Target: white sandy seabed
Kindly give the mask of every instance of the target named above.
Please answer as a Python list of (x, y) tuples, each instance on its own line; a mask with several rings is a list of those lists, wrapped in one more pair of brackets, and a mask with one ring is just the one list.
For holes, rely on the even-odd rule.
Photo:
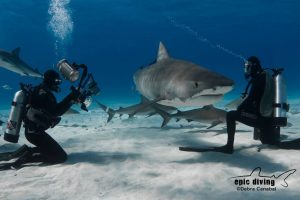
[[(128, 199), (158, 200), (175, 199), (182, 200), (197, 199), (300, 199), (300, 152), (296, 150), (278, 150), (268, 148), (257, 141), (253, 140), (253, 129), (238, 123), (235, 144), (236, 151), (231, 155), (219, 153), (201, 153), (183, 152), (178, 150), (178, 146), (217, 146), (225, 144), (227, 137), (225, 125), (219, 125), (209, 130), (203, 125), (198, 123), (176, 122), (172, 121), (167, 128), (160, 129), (162, 119), (158, 116), (147, 118), (140, 116), (130, 119), (124, 116), (120, 118), (114, 118), (110, 123), (106, 124), (107, 114), (97, 109), (85, 114), (65, 116), (58, 126), (47, 131), (51, 136), (60, 143), (70, 157), (66, 163), (49, 166), (30, 166), (17, 170), (0, 171), (0, 200), (69, 200)], [(288, 120), (294, 126), (282, 129), (281, 134), (284, 139), (291, 139), (300, 138), (300, 114), (290, 115)], [(276, 176), (272, 180), (277, 184), (273, 186), (269, 184), (254, 185), (252, 181), (256, 178), (263, 180), (268, 178), (248, 176), (250, 184), (242, 184), (243, 178), (233, 178), (232, 177), (249, 175), (257, 167), (262, 167), (261, 176)], [(29, 145), (21, 129), (21, 136), (18, 144), (10, 144), (1, 139), (0, 146), (0, 152), (13, 150), (25, 143)], [(295, 171), (285, 179), (279, 175), (290, 170)], [(241, 180), (241, 185), (235, 185), (236, 179)], [(269, 188), (274, 189), (270, 191), (260, 191)]]

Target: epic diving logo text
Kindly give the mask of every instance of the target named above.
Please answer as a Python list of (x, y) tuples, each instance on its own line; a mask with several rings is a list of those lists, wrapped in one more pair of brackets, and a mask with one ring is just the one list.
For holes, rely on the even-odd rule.
[(282, 173), (278, 175), (264, 176), (261, 174), (261, 170), (262, 171), (260, 167), (257, 167), (248, 175), (232, 177), (231, 179), (232, 179), (237, 191), (275, 191), (280, 187), (286, 188), (288, 187), (288, 183), (287, 181), (288, 177), (296, 172), (296, 169), (292, 169)]

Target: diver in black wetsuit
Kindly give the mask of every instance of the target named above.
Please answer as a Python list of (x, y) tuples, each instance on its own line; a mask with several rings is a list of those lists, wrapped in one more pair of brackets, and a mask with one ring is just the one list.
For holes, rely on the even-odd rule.
[(225, 146), (215, 148), (222, 152), (227, 153), (233, 153), (234, 149), (234, 139), (236, 128), (236, 120), (242, 123), (252, 127), (259, 128), (263, 134), (260, 135), (260, 139), (263, 144), (269, 144), (278, 145), (279, 141), (279, 137), (272, 137), (272, 135), (268, 135), (268, 131), (264, 131), (271, 126), (271, 121), (261, 115), (260, 110), (260, 103), (263, 96), (266, 82), (266, 74), (261, 67), (259, 59), (254, 56), (248, 58), (245, 64), (245, 78), (250, 80), (245, 92), (246, 94), (249, 87), (252, 86), (248, 95), (244, 100), (238, 107), (236, 111), (229, 111), (226, 117), (228, 138)]
[[(218, 152), (232, 154), (234, 150), (234, 140), (236, 128), (236, 121), (240, 122), (249, 126), (254, 127), (254, 133), (255, 139), (259, 139), (264, 144), (272, 145), (280, 149), (289, 149), (300, 150), (300, 138), (288, 141), (280, 141), (280, 126), (285, 126), (284, 121), (280, 122), (274, 120), (273, 113), (274, 112), (273, 108), (277, 106), (274, 102), (274, 96), (272, 96), (274, 89), (272, 86), (273, 79), (270, 74), (263, 70), (257, 57), (251, 55), (245, 63), (245, 78), (250, 79), (243, 96), (244, 96), (244, 100), (238, 107), (236, 111), (229, 111), (226, 116), (227, 128), (227, 132), (228, 136), (226, 145), (219, 147), (206, 147), (202, 148), (184, 147), (179, 147), (179, 150), (197, 152)], [(288, 105), (285, 103), (281, 103), (280, 106), (286, 106), (283, 110), (288, 110)], [(250, 91), (248, 94), (248, 90), (251, 85)]]
[(32, 148), (28, 147), (21, 157), (11, 166), (17, 168), (26, 163), (41, 162), (51, 164), (64, 163), (67, 159), (67, 154), (57, 142), (44, 131), (51, 127), (51, 128), (58, 124), (60, 120), (60, 116), (64, 114), (72, 105), (75, 101), (76, 102), (80, 94), (77, 90), (74, 90), (68, 95), (58, 104), (55, 97), (52, 92), (59, 92), (60, 90), (59, 86), (61, 82), (59, 74), (53, 70), (49, 70), (45, 72), (43, 82), (39, 85), (35, 87), (32, 93), (29, 98), (29, 102), (27, 106), (27, 112), (26, 116), (24, 120), (25, 131), (25, 135), (28, 141), (36, 146)]

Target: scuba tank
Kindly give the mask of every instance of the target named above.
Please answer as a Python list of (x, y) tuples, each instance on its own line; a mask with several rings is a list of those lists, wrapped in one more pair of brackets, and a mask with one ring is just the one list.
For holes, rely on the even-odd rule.
[(4, 134), (4, 140), (5, 140), (12, 143), (17, 143), (19, 138), (19, 134), (22, 123), (24, 117), (26, 104), (28, 103), (29, 97), (33, 89), (34, 88), (30, 85), (26, 85), (22, 83), (20, 83), (21, 90), (17, 91), (14, 96), (12, 103), (10, 114), (8, 119), (6, 128)]
[(13, 99), (10, 114), (7, 123), (7, 125), (4, 136), (4, 140), (9, 141), (7, 142), (17, 143), (19, 138), (19, 134), (22, 122), (22, 118), (25, 105), (26, 96), (23, 90), (21, 90), (16, 92)]
[(274, 90), (274, 100), (273, 109), (274, 107), (273, 114), (273, 125), (276, 126), (280, 126), (282, 127), (287, 125), (287, 118), (286, 114), (289, 110), (289, 106), (287, 103), (286, 88), (286, 84), (282, 74), (282, 72), (285, 70), (281, 68), (278, 69), (273, 69), (274, 74), (273, 74), (272, 78), (273, 77), (275, 87)]

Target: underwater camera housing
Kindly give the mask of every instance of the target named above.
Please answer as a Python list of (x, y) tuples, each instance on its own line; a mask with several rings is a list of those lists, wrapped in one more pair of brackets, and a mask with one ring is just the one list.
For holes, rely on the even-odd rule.
[(59, 71), (65, 79), (69, 80), (70, 82), (74, 82), (78, 80), (80, 75), (80, 71), (78, 70), (83, 69), (79, 83), (77, 87), (72, 86), (71, 88), (72, 90), (76, 90), (80, 92), (80, 96), (79, 98), (81, 105), (81, 109), (88, 111), (87, 108), (91, 103), (92, 99), (91, 97), (100, 93), (100, 90), (98, 86), (91, 73), (88, 74), (88, 70), (86, 65), (82, 64), (79, 65), (75, 63), (71, 64), (65, 59), (63, 59), (58, 62), (57, 66)]
[(70, 82), (74, 82), (78, 80), (80, 73), (77, 66), (75, 64), (71, 65), (70, 65), (66, 59), (63, 59), (58, 62), (57, 67), (59, 71), (65, 79), (69, 80)]
[(99, 88), (97, 83), (94, 79), (92, 74), (89, 73), (87, 77), (83, 83), (81, 88), (80, 91), (81, 94), (79, 98), (81, 103), (81, 109), (87, 111), (87, 107), (91, 104), (92, 100), (92, 96), (99, 95), (100, 93), (100, 88)]

